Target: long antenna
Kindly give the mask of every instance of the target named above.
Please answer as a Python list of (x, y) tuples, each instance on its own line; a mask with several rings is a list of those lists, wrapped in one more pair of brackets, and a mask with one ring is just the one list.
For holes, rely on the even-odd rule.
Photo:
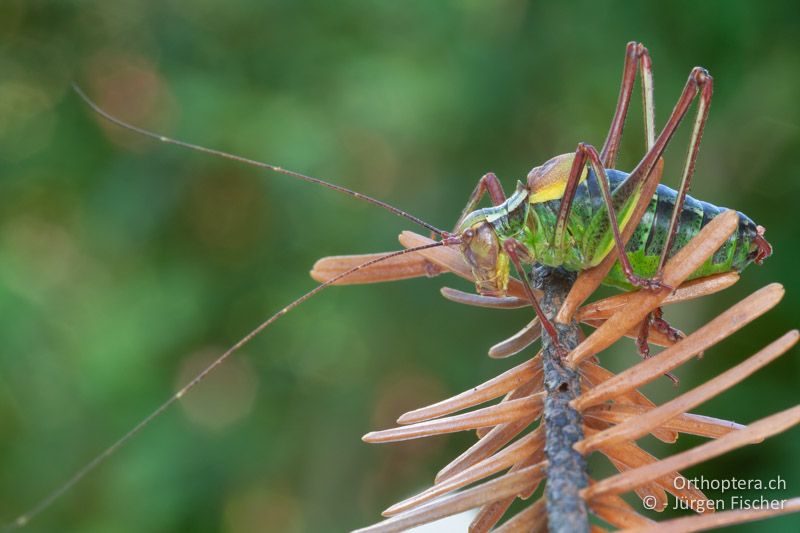
[(72, 87), (79, 97), (85, 101), (93, 111), (112, 123), (125, 129), (162, 142), (179, 146), (192, 150), (247, 164), (279, 173), (322, 186), (380, 207), (396, 215), (409, 220), (441, 236), (446, 233), (432, 225), (402, 210), (382, 201), (341, 186), (310, 176), (267, 163), (254, 160), (226, 152), (201, 146), (164, 136), (137, 126), (128, 123), (114, 116), (102, 109), (99, 105), (89, 98), (77, 84), (73, 82)]
[(334, 283), (362, 269), (383, 261), (402, 255), (445, 245), (458, 244), (458, 238), (451, 237), (444, 240), (391, 253), (365, 262), (318, 285), (267, 319), (223, 353), (179, 390), (122, 436), (26, 512), (2, 527), (2, 531), (10, 531), (23, 527), (39, 514), (50, 506), (108, 458), (125, 445), (143, 429), (204, 379), (227, 359), (281, 317)]

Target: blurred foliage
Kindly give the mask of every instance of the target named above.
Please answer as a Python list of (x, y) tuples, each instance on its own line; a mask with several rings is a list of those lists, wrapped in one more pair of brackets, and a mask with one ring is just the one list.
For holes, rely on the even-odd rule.
[[(663, 123), (693, 65), (704, 65), (716, 79), (715, 94), (692, 195), (741, 210), (766, 227), (776, 255), (725, 293), (666, 312), (676, 325), (691, 330), (769, 280), (783, 282), (789, 291), (781, 307), (682, 371), (681, 391), (726, 368), (796, 324), (799, 298), (797, 227), (800, 67), (800, 16), (796, 2), (479, 2), (274, 1), (56, 2), (6, 0), (0, 6), (0, 515), (7, 520), (25, 509), (133, 425), (200, 367), (267, 316), (313, 286), (306, 273), (318, 256), (397, 249), (396, 234), (408, 224), (368, 205), (280, 176), (141, 139), (102, 123), (68, 89), (73, 78), (113, 113), (163, 133), (307, 172), (385, 199), (443, 228), (451, 226), (481, 173), (495, 170), (509, 189), (535, 165), (584, 141), (601, 145), (616, 101), (625, 42), (643, 40), (654, 58), (658, 119)], [(390, 446), (367, 446), (358, 437), (369, 430), (389, 426), (401, 412), (463, 390), (517, 363), (487, 359), (485, 349), (529, 321), (530, 311), (491, 311), (458, 307), (437, 295), (441, 285), (468, 286), (459, 280), (444, 278), (329, 290), (286, 317), (31, 525), (29, 531), (133, 532), (148, 531), (339, 531), (374, 522), (386, 505), (431, 481), (434, 471), (474, 440), (472, 435)], [(800, 363), (796, 350), (698, 411), (747, 423), (796, 402)], [(688, 476), (786, 478), (787, 490), (767, 497), (800, 495), (797, 430), (686, 472)], [(631, 168), (644, 149), (637, 97), (628, 124), (620, 167)], [(675, 186), (688, 135), (684, 130), (668, 154), (667, 184)], [(619, 370), (637, 359), (632, 342), (604, 355), (604, 364)], [(779, 531), (798, 528), (798, 517), (783, 517), (738, 531)], [(701, 440), (686, 438), (674, 446), (644, 443), (660, 457)], [(646, 391), (660, 401), (678, 392), (662, 379)]]

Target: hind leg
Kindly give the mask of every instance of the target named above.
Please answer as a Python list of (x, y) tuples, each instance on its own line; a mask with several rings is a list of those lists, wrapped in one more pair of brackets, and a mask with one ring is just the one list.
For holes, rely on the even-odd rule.
[(624, 251), (625, 244), (620, 233), (622, 229), (617, 221), (617, 215), (622, 205), (614, 205), (608, 186), (605, 169), (615, 167), (617, 155), (638, 69), (641, 79), (644, 124), (647, 153), (652, 153), (655, 142), (655, 119), (652, 63), (647, 49), (639, 42), (629, 42), (626, 47), (626, 53), (618, 101), (607, 137), (599, 154), (594, 147), (582, 143), (578, 146), (562, 200), (554, 232), (553, 243), (558, 246), (563, 244), (566, 233), (566, 228), (575, 193), (585, 166), (591, 165), (600, 183), (609, 218), (609, 224), (622, 268), (629, 282), (634, 286), (652, 289), (662, 288), (663, 284), (656, 279), (652, 280), (640, 277), (636, 275)]
[[(605, 224), (598, 224), (594, 233), (587, 236), (588, 242), (592, 242), (598, 245), (604, 241), (609, 230), (618, 254), (620, 264), (628, 282), (637, 287), (656, 290), (668, 287), (657, 278), (644, 278), (636, 274), (625, 251), (625, 244), (622, 239), (617, 212), (623, 209), (623, 206), (618, 206), (614, 203), (605, 169), (596, 150), (593, 146), (581, 142), (576, 150), (559, 212), (553, 237), (554, 246), (565, 247), (566, 227), (569, 214), (580, 177), (586, 167), (590, 167), (595, 173), (605, 205), (604, 210), (609, 218)], [(590, 253), (598, 253), (595, 249)], [(631, 209), (630, 204), (626, 209)]]
[(616, 159), (631, 98), (637, 70), (639, 70), (642, 90), (643, 112), (645, 131), (646, 149), (650, 150), (655, 141), (655, 117), (652, 63), (647, 49), (639, 42), (630, 42), (627, 46), (619, 97), (615, 111), (607, 137), (600, 152), (600, 158), (605, 168), (616, 168)]

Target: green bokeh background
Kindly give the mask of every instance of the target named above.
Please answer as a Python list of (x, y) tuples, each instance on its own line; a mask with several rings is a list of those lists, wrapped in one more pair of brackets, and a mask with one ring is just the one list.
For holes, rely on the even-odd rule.
[[(28, 507), (165, 399), (197, 367), (313, 285), (306, 272), (323, 255), (395, 250), (397, 233), (410, 225), (374, 207), (280, 176), (138, 138), (100, 123), (67, 87), (73, 78), (118, 116), (171, 135), (317, 175), (389, 201), (442, 228), (451, 226), (481, 173), (495, 170), (509, 190), (533, 166), (584, 141), (601, 145), (613, 111), (626, 41), (642, 40), (654, 56), (658, 123), (662, 125), (693, 65), (704, 65), (715, 78), (715, 95), (692, 190), (696, 197), (742, 210), (766, 227), (776, 255), (724, 293), (667, 311), (674, 324), (691, 331), (732, 303), (772, 280), (785, 284), (788, 293), (778, 309), (678, 371), (684, 391), (737, 362), (798, 323), (798, 178), (800, 66), (800, 16), (795, 2), (457, 2), (293, 1), (37, 2), (6, 0), (0, 6), (0, 517), (8, 520)], [(462, 280), (443, 278), (328, 290), (276, 324), (178, 407), (171, 410), (34, 522), (29, 531), (133, 532), (200, 531), (342, 531), (372, 523), (386, 505), (429, 484), (434, 472), (474, 441), (472, 434), (394, 445), (367, 445), (359, 439), (366, 431), (390, 426), (401, 412), (470, 388), (521, 361), (490, 361), (485, 350), (529, 321), (530, 311), (493, 311), (457, 306), (438, 296), (441, 285), (469, 288)], [(797, 403), (800, 359), (797, 349), (696, 411), (746, 423)], [(800, 495), (799, 429), (684, 472), (691, 477), (785, 478), (787, 490), (764, 493), (769, 499)], [(630, 117), (620, 167), (631, 168), (643, 150), (638, 95)], [(638, 360), (630, 341), (603, 354), (604, 365), (617, 371)], [(669, 152), (666, 183), (675, 186), (689, 133), (682, 131)], [(735, 529), (741, 531), (797, 531), (800, 519), (791, 516)], [(685, 436), (673, 447), (644, 438), (641, 445), (661, 457), (703, 441)], [(645, 389), (661, 402), (677, 393), (664, 378)], [(607, 475), (608, 464), (594, 460), (592, 475)]]

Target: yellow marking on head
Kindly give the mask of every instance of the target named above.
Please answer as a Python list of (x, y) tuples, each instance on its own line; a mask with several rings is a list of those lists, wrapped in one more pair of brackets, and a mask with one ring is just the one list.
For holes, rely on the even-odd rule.
[[(533, 169), (528, 173), (527, 182), (530, 193), (529, 203), (541, 203), (563, 197), (575, 154), (571, 153), (557, 156), (551, 159), (542, 165)], [(579, 182), (584, 181), (589, 173), (584, 166)]]

